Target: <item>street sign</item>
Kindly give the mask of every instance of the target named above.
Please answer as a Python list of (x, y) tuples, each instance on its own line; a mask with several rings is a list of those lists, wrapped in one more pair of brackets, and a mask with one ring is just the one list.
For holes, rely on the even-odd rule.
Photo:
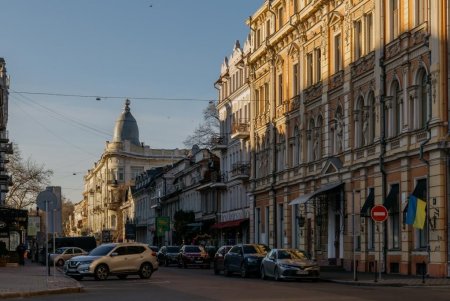
[(385, 206), (381, 205), (375, 205), (371, 210), (371, 215), (372, 219), (376, 222), (384, 222), (388, 217), (388, 211)]

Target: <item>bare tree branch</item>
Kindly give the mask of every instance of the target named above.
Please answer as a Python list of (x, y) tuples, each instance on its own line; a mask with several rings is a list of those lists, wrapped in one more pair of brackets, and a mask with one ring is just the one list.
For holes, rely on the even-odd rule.
[(13, 143), (13, 154), (8, 155), (9, 164), (7, 165), (9, 174), (11, 175), (13, 184), (9, 189), (5, 202), (9, 206), (19, 209), (27, 208), (35, 204), (37, 195), (47, 187), (50, 182), (50, 178), (53, 174), (53, 170), (46, 169), (44, 165), (39, 165), (29, 158), (24, 161), (19, 148), (17, 144)]
[(216, 108), (216, 104), (212, 101), (208, 103), (208, 105), (203, 111), (203, 123), (199, 124), (197, 128), (194, 131), (194, 133), (186, 138), (183, 143), (188, 148), (192, 148), (193, 145), (197, 145), (201, 148), (206, 148), (211, 149), (212, 145), (211, 141), (213, 137), (218, 136), (220, 131), (220, 123), (217, 109)]

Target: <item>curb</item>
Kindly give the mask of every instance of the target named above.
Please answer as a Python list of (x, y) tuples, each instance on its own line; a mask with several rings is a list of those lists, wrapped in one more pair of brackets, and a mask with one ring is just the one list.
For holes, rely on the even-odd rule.
[(84, 291), (85, 290), (81, 287), (70, 287), (72, 288), (51, 289), (38, 291), (20, 292), (1, 293), (0, 295), (0, 299), (14, 298), (25, 297), (35, 296), (48, 295), (52, 295), (68, 293), (80, 293)]

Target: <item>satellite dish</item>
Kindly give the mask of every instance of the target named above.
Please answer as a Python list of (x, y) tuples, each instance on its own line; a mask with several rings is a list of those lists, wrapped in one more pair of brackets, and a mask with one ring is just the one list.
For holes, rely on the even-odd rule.
[(46, 190), (39, 193), (36, 199), (37, 206), (41, 209), (39, 210), (45, 211), (46, 209), (49, 211), (55, 209), (56, 209), (58, 201), (56, 195), (52, 192), (48, 190)]

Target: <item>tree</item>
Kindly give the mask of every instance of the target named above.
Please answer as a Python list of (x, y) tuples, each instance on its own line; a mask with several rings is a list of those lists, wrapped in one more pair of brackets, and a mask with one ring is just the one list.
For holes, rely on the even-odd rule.
[(174, 213), (174, 228), (178, 242), (179, 243), (181, 244), (183, 240), (188, 241), (189, 241), (190, 236), (189, 238), (190, 231), (189, 230), (188, 224), (193, 223), (195, 220), (195, 215), (193, 211), (187, 211), (179, 210)]
[(17, 144), (13, 143), (13, 154), (8, 155), (7, 158), (9, 162), (7, 166), (8, 171), (12, 178), (12, 185), (10, 188), (5, 200), (6, 205), (10, 206), (17, 209), (24, 209), (34, 205), (38, 194), (48, 186), (50, 182), (50, 178), (53, 174), (53, 170), (46, 169), (44, 165), (39, 165), (30, 158), (23, 160), (20, 150)]
[(73, 218), (74, 208), (74, 204), (67, 199), (67, 198), (63, 196), (62, 199), (62, 214), (63, 228), (64, 236), (68, 236), (73, 225), (70, 225), (71, 220), (73, 223), (73, 219), (69, 219), (71, 215)]
[(220, 132), (220, 122), (216, 105), (213, 101), (210, 101), (207, 107), (203, 111), (203, 123), (199, 124), (198, 126), (194, 131), (194, 133), (186, 138), (183, 143), (188, 148), (192, 148), (192, 146), (197, 145), (201, 148), (206, 148), (211, 149), (212, 145), (212, 138), (218, 136)]

